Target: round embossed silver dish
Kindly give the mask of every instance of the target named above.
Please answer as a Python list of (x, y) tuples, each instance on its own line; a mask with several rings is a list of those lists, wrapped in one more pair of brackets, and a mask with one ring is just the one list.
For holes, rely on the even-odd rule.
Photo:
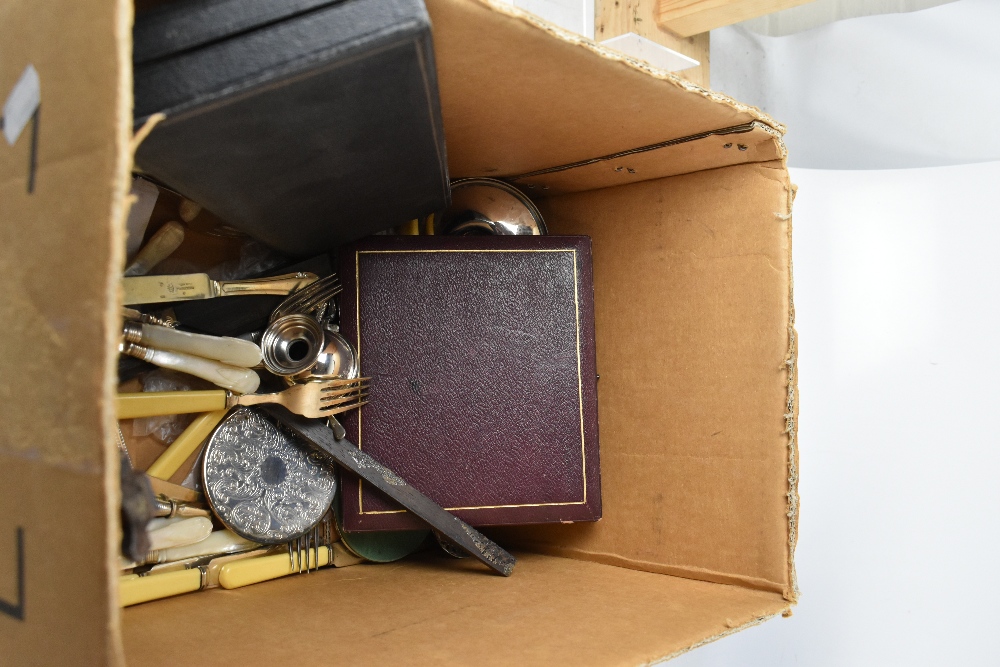
[(302, 535), (319, 522), (330, 506), (336, 490), (336, 478), (334, 472), (310, 456), (306, 448), (270, 421), (250, 408), (238, 408), (230, 413), (214, 432), (205, 449), (203, 461), (204, 491), (213, 511), (227, 528), (246, 539), (267, 544), (283, 543)]

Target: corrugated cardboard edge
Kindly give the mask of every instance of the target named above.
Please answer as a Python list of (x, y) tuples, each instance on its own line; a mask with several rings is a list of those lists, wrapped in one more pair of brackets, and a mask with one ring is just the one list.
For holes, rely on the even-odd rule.
[(722, 632), (702, 640), (688, 647), (681, 649), (670, 654), (646, 663), (639, 667), (650, 667), (664, 663), (705, 645), (755, 626), (759, 625), (780, 615), (785, 616), (790, 615), (790, 607), (779, 614), (771, 614), (759, 616), (746, 623), (740, 625), (736, 625)]
[(108, 219), (111, 262), (107, 266), (104, 321), (105, 341), (104, 377), (101, 405), (105, 462), (104, 471), (106, 523), (107, 591), (110, 612), (107, 626), (109, 653), (106, 664), (125, 665), (125, 658), (122, 637), (122, 616), (118, 598), (119, 554), (121, 540), (120, 509), (119, 459), (117, 445), (116, 385), (117, 371), (117, 348), (120, 336), (121, 276), (125, 261), (125, 220), (132, 202), (129, 192), (134, 148), (130, 131), (132, 124), (132, 41), (133, 6), (132, 0), (118, 0), (114, 30), (117, 47), (117, 73), (118, 85), (115, 144), (117, 156), (112, 186), (114, 193)]
[[(793, 254), (792, 250), (792, 210), (797, 187), (789, 181), (786, 186), (788, 194), (786, 214), (777, 216), (786, 221), (789, 247), (788, 260), (789, 286), (789, 313), (788, 328), (789, 346), (785, 362), (787, 370), (787, 385), (785, 423), (785, 430), (788, 436), (788, 489), (787, 496), (789, 589), (784, 593), (784, 597), (794, 604), (798, 601), (799, 591), (795, 562), (799, 508), (798, 479), (798, 450), (797, 431), (799, 407), (799, 397), (797, 380), (798, 336), (795, 324)], [(782, 162), (787, 174), (787, 159)]]
[(581, 35), (551, 24), (533, 14), (501, 0), (475, 0), (498, 13), (517, 18), (565, 42), (585, 48), (609, 60), (617, 61), (653, 77), (670, 83), (678, 87), (729, 107), (736, 111), (750, 115), (784, 135), (786, 127), (757, 108), (743, 104), (725, 94), (707, 89), (679, 77), (674, 73), (655, 67), (648, 63), (614, 50)]
[[(711, 130), (688, 136), (671, 139), (651, 145), (635, 148), (572, 163), (538, 170), (532, 172), (502, 177), (510, 182), (580, 168), (629, 156), (658, 150), (717, 136), (727, 136), (750, 133), (759, 129), (773, 139), (778, 150), (777, 159), (787, 159), (787, 149), (781, 133), (772, 127), (757, 120), (742, 125)], [(732, 166), (739, 163), (713, 165), (704, 169), (711, 169)], [(662, 178), (690, 172), (672, 172), (652, 178)], [(640, 180), (653, 180), (648, 177)], [(769, 161), (777, 158), (771, 158), (763, 161)]]

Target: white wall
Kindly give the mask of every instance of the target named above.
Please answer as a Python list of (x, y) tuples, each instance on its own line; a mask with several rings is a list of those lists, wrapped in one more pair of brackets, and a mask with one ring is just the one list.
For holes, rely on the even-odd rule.
[(784, 36), (808, 30), (840, 20), (884, 14), (919, 11), (958, 0), (812, 0), (803, 4), (742, 22), (742, 26), (757, 34), (771, 36)]
[(787, 126), (791, 166), (828, 169), (878, 169), (937, 166), (1000, 160), (1000, 134), (994, 126), (1000, 103), (1000, 3), (996, 0), (962, 0), (921, 11), (850, 19), (784, 37), (759, 36), (738, 25), (711, 31), (711, 87), (748, 104), (757, 105)]
[(792, 169), (792, 178), (800, 187), (794, 210), (794, 269), (800, 352), (800, 394), (801, 518), (797, 559), (802, 598), (791, 619), (777, 619), (689, 653), (670, 663), (679, 667), (787, 666), (1000, 665), (1000, 646), (994, 634), (1000, 621), (1000, 287), (1000, 207), (997, 202), (1000, 162), (965, 166), (891, 171), (828, 171)]
[(594, 38), (595, 4), (594, 0), (504, 0), (514, 5), (568, 30), (578, 33), (590, 38)]

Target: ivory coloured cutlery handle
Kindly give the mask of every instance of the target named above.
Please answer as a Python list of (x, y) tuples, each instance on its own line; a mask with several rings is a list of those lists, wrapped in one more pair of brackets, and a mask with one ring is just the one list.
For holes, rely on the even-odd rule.
[[(219, 575), (219, 583), (222, 588), (231, 589), (282, 577), (306, 570), (306, 562), (298, 563), (299, 551), (294, 551), (291, 557), (286, 553), (234, 562), (223, 566)], [(329, 565), (331, 551), (330, 547), (308, 548), (309, 569)]]
[(236, 535), (227, 529), (214, 531), (208, 538), (195, 544), (182, 547), (177, 547), (153, 553), (154, 558), (147, 559), (151, 562), (162, 563), (191, 558), (218, 554), (219, 555), (248, 551), (259, 548), (261, 545)]
[(236, 367), (184, 353), (143, 347), (134, 344), (126, 343), (124, 349), (125, 353), (164, 368), (168, 368), (193, 375), (240, 394), (252, 393), (259, 387), (260, 379), (253, 370)]
[(221, 421), (227, 413), (227, 409), (222, 409), (200, 415), (185, 430), (154, 462), (145, 472), (150, 476), (166, 480), (170, 478), (195, 451)]
[(202, 573), (200, 569), (195, 568), (133, 578), (122, 577), (119, 582), (119, 600), (122, 607), (199, 590), (201, 587)]
[(171, 522), (148, 531), (149, 542), (151, 551), (156, 551), (189, 546), (203, 541), (212, 534), (212, 521), (207, 517), (194, 517), (178, 520), (166, 520)]
[(117, 419), (125, 419), (164, 415), (183, 414), (220, 411), (226, 409), (227, 393), (222, 390), (200, 390), (196, 391), (181, 391), (118, 393), (116, 401)]
[(125, 276), (139, 276), (144, 275), (162, 261), (171, 255), (183, 242), (185, 235), (185, 230), (182, 224), (175, 221), (169, 221), (162, 226), (139, 252), (124, 273)]
[(253, 342), (237, 338), (205, 335), (181, 331), (171, 328), (148, 323), (126, 322), (124, 330), (125, 341), (156, 349), (180, 352), (203, 358), (216, 360), (228, 365), (245, 368), (250, 368), (259, 364), (263, 358), (260, 348)]
[(123, 558), (120, 564), (122, 569), (128, 569), (133, 568), (140, 564), (165, 563), (207, 556), (232, 554), (259, 549), (261, 545), (238, 536), (227, 529), (213, 531), (206, 539), (191, 545), (150, 552), (144, 557), (140, 563), (134, 563)]

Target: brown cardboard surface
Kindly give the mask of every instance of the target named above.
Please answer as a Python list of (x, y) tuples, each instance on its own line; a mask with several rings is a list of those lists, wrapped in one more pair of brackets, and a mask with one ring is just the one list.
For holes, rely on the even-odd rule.
[(785, 419), (789, 377), (785, 361), (789, 346), (789, 182), (781, 165), (744, 165), (637, 184), (539, 200), (552, 233), (583, 233), (593, 237), (604, 519), (597, 524), (513, 529), (498, 533), (555, 553), (648, 570), (779, 591), (793, 598), (788, 559), (789, 440)]
[[(125, 611), (124, 637), (127, 655), (133, 663), (145, 665), (312, 664), (339, 662), (354, 665), (466, 665), (640, 665), (682, 651), (691, 644), (786, 610), (789, 604), (777, 594), (663, 576), (554, 557), (520, 553), (516, 574), (508, 579), (492, 576), (469, 560), (457, 561), (441, 556), (410, 560), (392, 565), (362, 565), (274, 581), (232, 591), (211, 591), (133, 607)], [(211, 638), (205, 637), (204, 628), (212, 627)]]
[(27, 192), (30, 131), (26, 131), (12, 147), (0, 141), (0, 273), (6, 282), (0, 302), (3, 338), (0, 350), (0, 465), (4, 472), (0, 493), (0, 579), (5, 603), (14, 601), (8, 583), (14, 575), (15, 528), (22, 527), (25, 547), (23, 614), (0, 613), (0, 657), (35, 664), (109, 664), (120, 656), (111, 574), (117, 551), (117, 461), (112, 448), (113, 408), (110, 399), (116, 313), (113, 306), (123, 254), (123, 228), (128, 167), (128, 100), (120, 95), (123, 78), (127, 80), (129, 20), (117, 3), (30, 2), (13, 0), (0, 7), (0, 89), (6, 94), (29, 63), (39, 72), (41, 96), (34, 193)]
[[(512, 578), (491, 577), (469, 563), (431, 560), (321, 572), (234, 591), (217, 591), (144, 605), (122, 615), (115, 604), (119, 526), (112, 394), (130, 161), (130, 3), (13, 2), (0, 5), (0, 90), (8, 91), (28, 62), (41, 76), (42, 104), (36, 191), (26, 193), (27, 140), (0, 146), (0, 274), (8, 281), (0, 299), (0, 467), (0, 601), (0, 657), (24, 664), (116, 664), (122, 660), (121, 630), (132, 664), (218, 664), (346, 659), (354, 662), (639, 664), (670, 655), (783, 611), (796, 596), (791, 554), (797, 521), (793, 310), (790, 301), (790, 191), (775, 122), (757, 111), (540, 22), (514, 7), (477, 0), (430, 0), (452, 176), (516, 176), (757, 121), (760, 134), (742, 158), (719, 147), (719, 136), (628, 155), (639, 182), (612, 188), (607, 160), (545, 175), (551, 191), (570, 193), (539, 200), (553, 233), (587, 233), (594, 239), (605, 517), (600, 523), (516, 531), (532, 548), (574, 558), (525, 554)], [(17, 572), (17, 528), (25, 547), (23, 618)]]
[[(555, 28), (506, 3), (471, 0), (428, 0), (432, 23), (451, 177), (517, 175), (758, 120), (783, 131), (782, 126), (754, 108), (740, 104), (722, 94), (710, 92), (668, 73), (603, 47), (580, 36)], [(726, 164), (721, 155), (713, 167)]]
[[(112, 613), (107, 594), (106, 563), (109, 553), (102, 547), (106, 522), (102, 487), (92, 474), (55, 466), (46, 466), (19, 456), (0, 455), (0, 468), (3, 472), (0, 520), (0, 601), (21, 606), (22, 617), (18, 619), (7, 613), (0, 614), (0, 664), (24, 664), (47, 665), (65, 664), (84, 665), (104, 665), (115, 649), (109, 641), (108, 620)], [(24, 560), (22, 573), (24, 597), (19, 595), (17, 557), (17, 529), (22, 531)]]

